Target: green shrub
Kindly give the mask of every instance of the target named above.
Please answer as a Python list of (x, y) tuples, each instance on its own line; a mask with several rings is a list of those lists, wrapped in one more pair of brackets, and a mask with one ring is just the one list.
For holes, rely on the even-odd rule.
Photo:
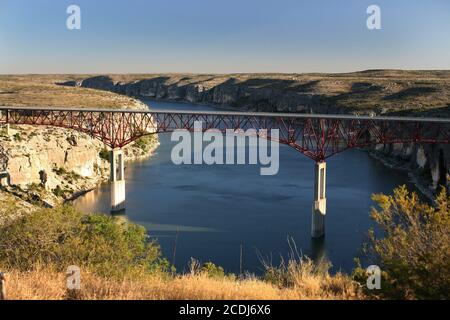
[(66, 169), (62, 168), (54, 168), (53, 171), (54, 172), (59, 176), (61, 176), (67, 174), (67, 173)]
[(226, 275), (224, 269), (220, 266), (218, 266), (211, 262), (206, 262), (202, 267), (200, 271), (210, 277), (215, 278), (224, 278)]
[(148, 152), (153, 145), (155, 144), (156, 140), (156, 136), (152, 135), (146, 135), (148, 136), (144, 136), (136, 140), (135, 145), (137, 147), (143, 151), (144, 152)]
[(104, 148), (99, 152), (99, 156), (100, 158), (109, 162), (110, 160), (110, 151), (109, 153), (108, 149)]
[[(373, 208), (371, 215), (380, 230), (376, 233), (373, 229), (369, 231), (369, 242), (365, 245), (364, 252), (370, 263), (377, 264), (382, 270), (381, 292), (367, 291), (371, 294), (378, 294), (386, 298), (401, 299), (450, 299), (450, 199), (444, 187), (436, 198), (434, 206), (421, 201), (416, 193), (411, 193), (403, 186), (394, 190), (394, 196), (379, 194), (373, 196), (373, 200), (377, 203), (379, 208)], [(353, 276), (364, 285), (367, 277), (358, 264)]]
[(58, 185), (57, 187), (52, 190), (53, 194), (58, 197), (64, 197), (65, 195), (65, 191)]
[(21, 142), (22, 141), (22, 137), (20, 133), (15, 133), (13, 136), (14, 141), (19, 142)]
[(73, 171), (68, 171), (64, 168), (60, 167), (62, 168), (54, 168), (53, 171), (55, 173), (59, 176), (64, 176), (66, 181), (67, 180), (70, 183), (72, 183), (74, 179), (76, 181), (82, 178), (81, 176)]
[(26, 271), (38, 266), (51, 266), (64, 272), (68, 266), (73, 265), (86, 268), (91, 271), (102, 276), (111, 276), (120, 277), (133, 274), (149, 273), (159, 271), (165, 271), (169, 266), (166, 260), (161, 259), (159, 246), (148, 239), (145, 228), (131, 223), (119, 223), (112, 217), (104, 215), (86, 215), (69, 206), (64, 206), (52, 209), (42, 209), (0, 228), (0, 261), (3, 267)]
[(37, 183), (32, 183), (28, 184), (28, 190), (29, 192), (33, 192), (38, 193), (42, 191), (43, 189), (42, 185)]

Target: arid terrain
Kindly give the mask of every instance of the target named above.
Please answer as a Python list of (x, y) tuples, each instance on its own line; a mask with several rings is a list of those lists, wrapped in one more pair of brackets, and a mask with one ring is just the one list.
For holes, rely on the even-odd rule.
[[(0, 131), (0, 159), (6, 160), (0, 167), (10, 173), (13, 185), (0, 188), (0, 199), (4, 205), (0, 209), (0, 235), (10, 248), (1, 250), (0, 269), (8, 271), (8, 298), (13, 299), (311, 299), (379, 299), (364, 290), (357, 268), (354, 275), (330, 274), (314, 263), (295, 260), (286, 265), (267, 270), (263, 278), (257, 278), (252, 275), (227, 275), (218, 265), (193, 263), (188, 274), (176, 274), (171, 270), (168, 261), (159, 256), (157, 243), (148, 244), (146, 231), (132, 225), (116, 223), (113, 217), (83, 215), (59, 204), (79, 193), (86, 191), (107, 178), (108, 162), (102, 143), (82, 134), (58, 128), (33, 128), (25, 126), (11, 126), (9, 135)], [(411, 71), (376, 70), (342, 74), (242, 74), (220, 75), (170, 74), (116, 75), (0, 75), (0, 106), (27, 106), (143, 109), (148, 107), (136, 98), (145, 98), (233, 107), (241, 110), (299, 112), (450, 117), (450, 71)], [(442, 191), (439, 208), (442, 218), (429, 221), (430, 239), (422, 237), (422, 228), (416, 240), (411, 232), (391, 235), (390, 250), (377, 252), (391, 272), (392, 285), (383, 297), (406, 299), (448, 297), (444, 287), (448, 283), (448, 274), (443, 274), (436, 292), (424, 286), (422, 270), (422, 252), (414, 252), (419, 246), (410, 246), (413, 240), (426, 247), (433, 240), (442, 254), (424, 264), (437, 270), (448, 270), (448, 196)], [(373, 151), (389, 159), (401, 161), (405, 168), (420, 177), (435, 194), (439, 191), (438, 184), (446, 178), (448, 187), (450, 151), (448, 145), (414, 146), (397, 144)], [(398, 191), (398, 198), (382, 198), (385, 212), (410, 215), (423, 222), (422, 213), (438, 210), (419, 203), (416, 196), (409, 198)], [(65, 288), (65, 275), (66, 258), (73, 258), (85, 267), (82, 291), (72, 292)], [(126, 154), (129, 159), (150, 155), (159, 142), (152, 138), (130, 147)], [(418, 257), (416, 274), (397, 273), (409, 260), (391, 257), (390, 252), (403, 252), (405, 257)], [(123, 269), (123, 277), (104, 273), (102, 268), (115, 271)], [(48, 175), (46, 183), (40, 181), (40, 170), (45, 170)], [(415, 278), (421, 278), (417, 285), (409, 286)], [(20, 259), (29, 263), (28, 268)]]
[[(131, 100), (125, 96), (89, 90), (89, 88), (106, 90), (131, 96), (135, 96), (232, 106), (251, 110), (305, 112), (370, 113), (382, 114), (389, 113), (425, 114), (436, 116), (445, 116), (449, 114), (450, 102), (450, 71), (411, 71), (389, 70), (370, 70), (361, 72), (334, 74), (229, 74), (225, 75), (205, 74), (171, 74), (97, 75), (0, 75), (0, 105), (39, 105), (69, 107), (104, 107), (123, 108), (130, 104)], [(56, 84), (65, 84), (77, 88), (71, 88)]]
[(141, 75), (112, 75), (100, 77), (71, 77), (81, 87), (102, 89), (133, 96), (223, 105), (251, 110), (266, 111), (331, 113), (422, 114), (437, 116), (448, 115), (450, 104), (450, 71), (416, 71), (375, 70), (341, 74), (246, 74), (212, 75), (175, 74)]
[[(0, 199), (15, 201), (21, 207), (32, 210), (41, 205), (54, 206), (94, 188), (100, 183), (109, 178), (109, 167), (107, 150), (101, 141), (95, 140), (85, 134), (70, 130), (59, 128), (24, 126), (11, 126), (7, 136), (5, 129), (0, 127), (0, 172), (7, 171), (9, 175), (9, 185), (0, 188)], [(135, 99), (114, 93), (84, 88), (73, 88), (56, 85), (57, 81), (67, 80), (66, 76), (29, 75), (25, 76), (0, 76), (0, 106), (41, 106), (56, 107), (146, 109), (146, 105)], [(128, 160), (150, 155), (159, 143), (156, 137), (150, 137), (141, 141), (138, 148), (134, 143), (125, 149), (125, 155)], [(41, 180), (41, 172), (45, 172), (47, 178), (44, 186)], [(15, 213), (21, 214), (23, 210), (19, 210)], [(4, 212), (4, 208), (0, 208), (0, 213)]]

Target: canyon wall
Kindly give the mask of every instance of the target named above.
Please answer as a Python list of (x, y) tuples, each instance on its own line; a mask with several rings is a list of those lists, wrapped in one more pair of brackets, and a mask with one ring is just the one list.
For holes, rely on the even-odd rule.
[[(25, 201), (52, 206), (73, 198), (96, 187), (100, 183), (109, 179), (109, 154), (104, 144), (100, 141), (80, 132), (64, 128), (39, 126), (12, 125), (7, 135), (6, 130), (0, 130), (0, 177), (3, 190), (15, 195)], [(130, 144), (124, 148), (125, 161), (150, 156), (158, 144), (157, 135), (141, 138), (140, 144)], [(133, 109), (148, 109), (147, 105), (132, 98), (125, 107)]]
[(450, 149), (450, 145), (416, 144), (390, 144), (388, 145), (378, 145), (369, 151), (371, 155), (390, 167), (406, 171), (410, 174), (410, 176), (423, 193), (431, 197), (439, 191), (441, 186), (445, 186), (450, 192), (450, 174), (449, 169)]
[[(321, 85), (316, 81), (309, 81), (293, 86), (286, 87), (285, 81), (280, 86), (280, 80), (260, 79), (248, 79), (244, 81), (239, 81), (230, 77), (217, 82), (215, 76), (207, 77), (203, 76), (196, 82), (194, 77), (175, 77), (168, 75), (127, 82), (115, 81), (110, 76), (98, 76), (85, 79), (79, 82), (65, 83), (69, 85), (105, 90), (134, 97), (174, 101), (181, 101), (193, 103), (232, 107), (245, 110), (276, 112), (285, 112), (367, 114), (374, 115), (387, 112), (391, 106), (383, 107), (377, 106), (360, 109), (345, 107), (336, 98), (317, 91), (317, 87), (326, 87), (330, 85)], [(450, 150), (448, 145), (397, 145), (376, 146), (371, 153), (378, 158), (382, 157), (396, 167), (405, 169), (414, 175), (415, 179), (429, 190), (436, 192), (440, 184), (450, 187), (448, 178), (450, 171)], [(370, 84), (358, 82), (350, 87), (357, 93), (368, 89), (367, 93), (362, 92), (365, 100), (374, 90), (385, 90), (387, 96), (396, 95), (388, 90), (396, 84), (391, 81), (381, 89), (381, 84)], [(426, 92), (422, 88), (421, 92), (426, 96)], [(338, 90), (333, 86), (331, 90)]]
[[(103, 143), (85, 134), (72, 130), (62, 128), (50, 127), (22, 126), (11, 126), (9, 136), (4, 134), (0, 137), (0, 141), (2, 146), (0, 167), (7, 172), (7, 176), (3, 180), (3, 184), (9, 191), (29, 200), (36, 199), (52, 206), (86, 191), (93, 189), (100, 183), (109, 179), (109, 168), (108, 153)], [(155, 136), (146, 150), (134, 145), (130, 145), (124, 148), (124, 152), (126, 161), (149, 155), (158, 144)]]
[[(332, 103), (322, 94), (316, 94), (312, 92), (303, 92), (295, 90), (287, 90), (273, 86), (260, 86), (244, 85), (231, 78), (223, 82), (213, 81), (202, 81), (196, 82), (170, 79), (170, 77), (159, 77), (126, 83), (120, 82), (114, 82), (109, 76), (95, 76), (81, 81), (77, 83), (72, 81), (64, 84), (109, 91), (133, 97), (175, 101), (181, 101), (193, 103), (232, 107), (248, 110), (275, 112), (304, 112), (327, 113), (346, 113), (350, 111)], [(305, 84), (305, 91), (309, 84)]]

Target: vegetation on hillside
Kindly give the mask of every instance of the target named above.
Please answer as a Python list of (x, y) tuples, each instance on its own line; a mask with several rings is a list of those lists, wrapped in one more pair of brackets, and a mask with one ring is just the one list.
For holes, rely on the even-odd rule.
[(248, 93), (242, 97), (243, 101), (236, 101), (235, 106), (239, 108), (244, 107), (267, 111), (276, 111), (280, 104), (275, 102), (279, 96), (284, 96), (287, 101), (298, 95), (298, 107), (314, 110), (317, 105), (332, 106), (348, 112), (363, 112), (372, 111), (377, 113), (410, 114), (416, 114), (432, 116), (450, 116), (450, 70), (436, 71), (371, 70), (358, 72), (329, 74), (325, 73), (285, 74), (268, 74), (264, 73), (248, 74), (172, 74), (108, 75), (112, 83), (129, 83), (133, 84), (139, 81), (155, 81), (173, 89), (179, 87), (181, 92), (188, 87), (202, 86), (202, 96), (213, 96), (227, 88), (234, 87), (235, 91), (230, 89), (227, 93), (238, 91)]
[[(360, 265), (353, 271), (353, 277), (340, 273), (330, 275), (328, 263), (316, 263), (293, 252), (280, 266), (265, 265), (265, 273), (262, 278), (247, 274), (239, 276), (225, 273), (224, 269), (209, 262), (204, 264), (192, 259), (188, 273), (177, 274), (160, 252), (158, 244), (148, 238), (145, 229), (134, 224), (117, 220), (113, 217), (81, 213), (72, 207), (64, 206), (52, 209), (41, 209), (17, 219), (4, 219), (0, 227), (0, 269), (8, 272), (8, 291), (12, 299), (239, 299), (448, 299), (450, 290), (450, 214), (449, 209), (450, 199), (444, 189), (436, 199), (434, 206), (420, 201), (416, 193), (411, 193), (404, 187), (400, 187), (390, 196), (380, 194), (372, 196), (378, 207), (372, 209), (372, 217), (378, 226), (378, 231), (371, 230), (365, 252), (373, 263), (377, 264), (382, 270), (381, 290), (367, 290), (366, 285), (367, 273)], [(71, 265), (80, 266), (82, 271), (81, 290), (75, 293), (67, 291), (65, 287), (66, 268)], [(14, 210), (13, 203), (7, 202), (10, 210)]]
[(37, 266), (50, 266), (57, 271), (64, 271), (69, 265), (75, 265), (89, 270), (99, 275), (109, 277), (119, 277), (125, 274), (160, 271), (168, 267), (167, 261), (161, 258), (159, 247), (155, 242), (148, 241), (145, 228), (131, 223), (116, 223), (113, 217), (102, 215), (87, 215), (82, 213), (70, 206), (62, 206), (52, 209), (42, 209), (13, 221), (8, 221), (0, 228), (0, 262), (3, 267), (23, 271), (31, 270)]
[[(378, 227), (377, 233), (374, 229), (369, 231), (369, 240), (365, 247), (365, 252), (371, 261), (381, 268), (383, 277), (381, 290), (369, 292), (386, 298), (401, 299), (450, 299), (450, 198), (444, 187), (436, 198), (433, 206), (420, 200), (418, 194), (409, 192), (405, 186), (394, 189), (394, 195), (390, 196), (379, 194), (373, 196), (373, 200), (377, 203), (379, 208), (373, 208), (371, 215)], [(359, 267), (355, 271), (355, 276), (364, 283), (366, 278), (365, 271)]]
[[(331, 74), (323, 73), (295, 74), (269, 74), (265, 73), (251, 74), (128, 74), (108, 75), (104, 77), (111, 83), (134, 84), (140, 81), (155, 81), (174, 88), (178, 87), (182, 91), (189, 87), (201, 86), (204, 96), (208, 91), (212, 93), (221, 86), (234, 86), (250, 93), (257, 90), (270, 92), (270, 96), (287, 95), (299, 95), (303, 97), (298, 104), (306, 106), (310, 103), (337, 107), (352, 112), (372, 110), (378, 113), (417, 113), (432, 116), (448, 116), (450, 112), (450, 71), (367, 70), (359, 72)], [(79, 82), (95, 75), (0, 75), (0, 105), (22, 106), (46, 106), (108, 108), (119, 108), (134, 104), (135, 100), (122, 95), (100, 90), (96, 90), (74, 86)], [(237, 101), (237, 107), (249, 106), (260, 103), (265, 111), (276, 111), (272, 101), (267, 101), (266, 96), (260, 101)], [(60, 86), (62, 82), (73, 86)]]
[(52, 209), (42, 209), (18, 219), (8, 219), (0, 228), (0, 269), (9, 273), (8, 290), (11, 299), (61, 299), (74, 298), (73, 294), (65, 289), (65, 274), (67, 267), (72, 265), (79, 266), (82, 271), (82, 289), (74, 296), (79, 299), (262, 299), (355, 299), (363, 297), (358, 285), (348, 277), (341, 275), (332, 277), (328, 272), (318, 273), (311, 271), (312, 262), (290, 261), (290, 271), (283, 276), (287, 281), (272, 276), (268, 279), (259, 279), (252, 275), (240, 277), (232, 274), (226, 274), (222, 268), (210, 262), (203, 264), (193, 259), (188, 274), (176, 274), (166, 259), (162, 258), (158, 244), (148, 239), (145, 229), (129, 222), (121, 222), (112, 217), (102, 215), (84, 214), (69, 206), (64, 206)]
[(142, 154), (146, 154), (158, 143), (158, 139), (157, 135), (146, 135), (136, 140), (136, 142), (134, 144), (135, 147), (139, 149), (140, 149)]

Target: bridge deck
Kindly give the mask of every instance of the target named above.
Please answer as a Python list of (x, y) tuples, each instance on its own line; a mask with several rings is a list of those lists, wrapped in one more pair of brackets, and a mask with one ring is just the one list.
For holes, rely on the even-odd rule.
[(68, 112), (79, 112), (112, 113), (158, 114), (188, 114), (193, 115), (234, 116), (266, 117), (297, 118), (322, 119), (364, 120), (383, 121), (419, 122), (446, 123), (450, 123), (450, 118), (439, 118), (417, 117), (398, 117), (392, 116), (388, 117), (382, 116), (360, 116), (340, 114), (318, 114), (296, 113), (284, 113), (252, 112), (224, 111), (206, 111), (184, 110), (152, 110), (114, 109), (99, 109), (77, 108), (63, 108), (41, 107), (14, 107), (0, 106), (0, 111), (15, 110), (47, 111)]

